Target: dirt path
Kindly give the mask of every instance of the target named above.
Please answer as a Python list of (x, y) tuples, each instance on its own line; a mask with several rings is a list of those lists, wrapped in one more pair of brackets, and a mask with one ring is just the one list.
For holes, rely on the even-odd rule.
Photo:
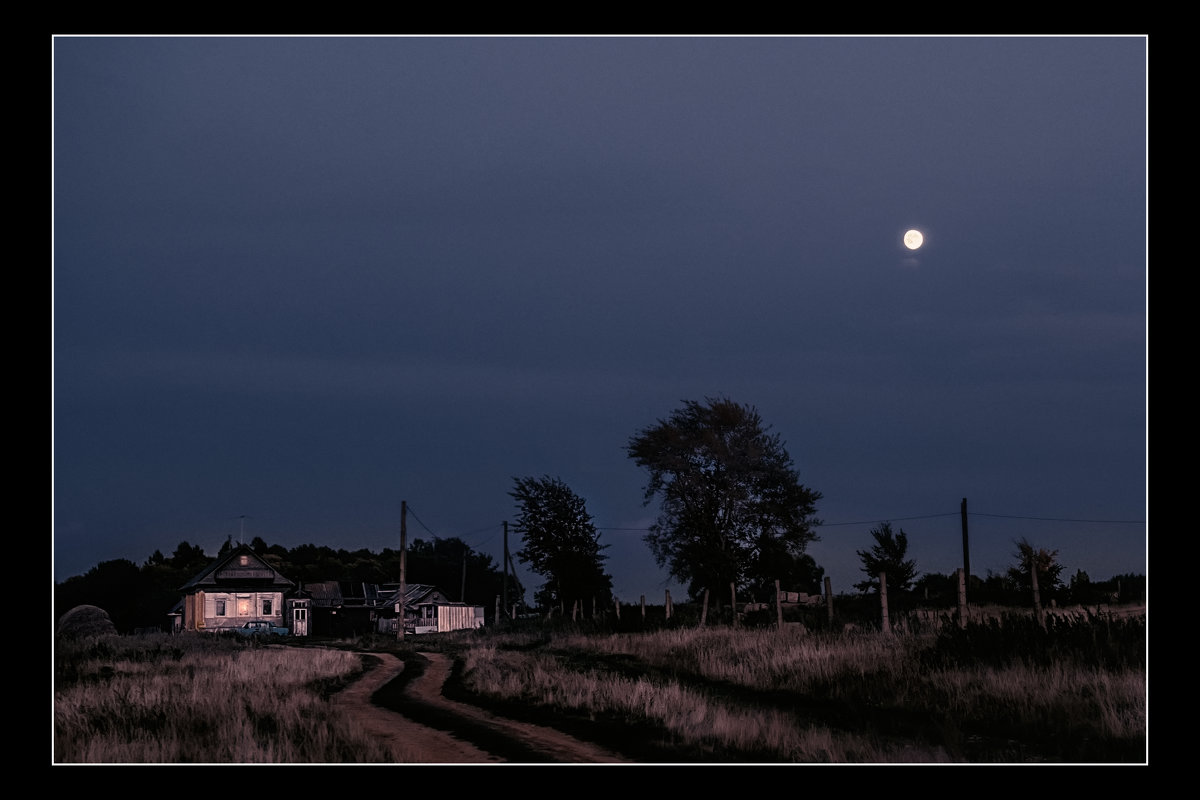
[(627, 760), (592, 743), (580, 740), (553, 729), (500, 717), (477, 707), (448, 700), (442, 696), (442, 687), (451, 673), (451, 660), (439, 653), (421, 653), (428, 662), (424, 672), (406, 687), (404, 695), (423, 716), (439, 719), (439, 729), (417, 722), (408, 716), (374, 704), (371, 699), (374, 693), (404, 672), (404, 663), (391, 654), (366, 653), (383, 662), (332, 698), (335, 706), (354, 716), (359, 726), (376, 737), (390, 748), (397, 763), (496, 763), (500, 762), (619, 763)]

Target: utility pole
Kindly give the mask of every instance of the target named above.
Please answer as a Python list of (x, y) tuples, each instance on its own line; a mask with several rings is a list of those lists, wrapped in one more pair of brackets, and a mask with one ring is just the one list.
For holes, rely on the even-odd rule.
[[(509, 557), (509, 567), (513, 576), (514, 587), (519, 593), (519, 597), (523, 600), (523, 591), (517, 578), (515, 566), (510, 552)], [(516, 602), (513, 602), (511, 610), (510, 617), (515, 620), (517, 607)]]
[(503, 608), (506, 616), (508, 612), (508, 597), (507, 593), (508, 571), (508, 521), (502, 522), (504, 538), (503, 539), (503, 566), (502, 597)]
[(969, 559), (968, 534), (967, 498), (963, 498), (961, 502), (961, 520), (963, 551), (964, 567), (964, 580), (969, 583), (970, 572)]
[(402, 500), (400, 533), (401, 537), (400, 562), (400, 584), (397, 607), (398, 617), (398, 627), (397, 638), (403, 641), (405, 634), (405, 597), (407, 589), (406, 580), (406, 518), (407, 508), (406, 501)]

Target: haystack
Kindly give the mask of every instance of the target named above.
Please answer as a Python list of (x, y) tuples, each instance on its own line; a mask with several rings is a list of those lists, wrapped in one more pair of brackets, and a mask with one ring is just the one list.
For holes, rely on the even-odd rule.
[(92, 605), (80, 605), (71, 609), (60, 617), (57, 627), (57, 634), (63, 637), (76, 639), (94, 636), (115, 635), (117, 631), (107, 612), (100, 608)]

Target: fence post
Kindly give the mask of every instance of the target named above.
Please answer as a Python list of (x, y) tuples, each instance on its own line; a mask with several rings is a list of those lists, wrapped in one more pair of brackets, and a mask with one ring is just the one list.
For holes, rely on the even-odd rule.
[(961, 567), (957, 569), (958, 585), (958, 605), (959, 627), (965, 629), (967, 618), (966, 585), (965, 570)]
[(782, 607), (780, 587), (780, 581), (776, 578), (775, 583), (776, 595), (777, 625), (781, 631), (783, 628), (783, 622)]
[(577, 618), (577, 614), (579, 610), (579, 600), (577, 599), (573, 602), (572, 615), (572, 622), (575, 622)]
[(881, 571), (879, 574), (880, 586), (881, 620), (883, 633), (890, 633), (890, 625), (888, 613), (887, 592), (886, 585), (886, 573)]
[(731, 613), (732, 625), (736, 627), (738, 623), (738, 617), (736, 599), (736, 586), (735, 582), (730, 582), (731, 596)]
[(498, 626), (501, 620), (500, 604), (501, 600), (500, 595), (497, 594), (495, 604), (495, 621)]
[(619, 621), (620, 617), (620, 602), (618, 597), (614, 595), (613, 599), (614, 603), (616, 619)]
[(671, 619), (672, 611), (672, 604), (671, 597), (669, 589), (665, 591), (665, 615), (667, 620)]
[(826, 600), (828, 619), (829, 623), (832, 625), (834, 617), (833, 597), (831, 587), (831, 579), (827, 575), (824, 579), (824, 584)]
[(643, 624), (645, 623), (646, 615), (646, 609), (645, 596), (643, 593), (640, 597), (640, 601), (641, 615)]
[(708, 600), (709, 590), (706, 588), (704, 592), (701, 616), (699, 626), (704, 627), (706, 620), (708, 604)]
[(1045, 628), (1045, 622), (1043, 612), (1041, 605), (1037, 573), (1036, 552), (1029, 560), (1035, 619), (1041, 627)]

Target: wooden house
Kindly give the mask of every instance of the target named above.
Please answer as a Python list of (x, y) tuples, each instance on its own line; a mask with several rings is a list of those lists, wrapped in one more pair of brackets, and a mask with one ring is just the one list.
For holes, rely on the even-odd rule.
[(247, 545), (239, 545), (220, 557), (180, 588), (183, 595), (180, 628), (185, 631), (203, 631), (218, 632), (239, 627), (249, 620), (265, 620), (276, 626), (287, 627), (297, 635), (307, 635), (308, 611), (306, 598), (298, 598), (287, 602), (294, 583), (256, 554)]

